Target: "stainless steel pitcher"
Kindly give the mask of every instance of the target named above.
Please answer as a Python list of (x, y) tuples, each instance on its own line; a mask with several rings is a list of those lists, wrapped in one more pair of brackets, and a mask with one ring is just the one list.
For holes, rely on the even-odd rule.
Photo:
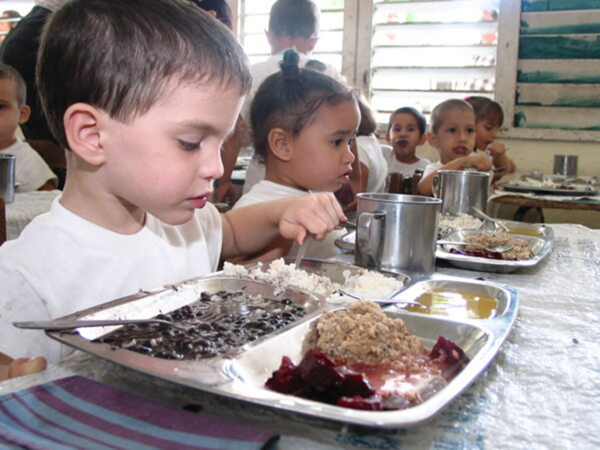
[(5, 203), (10, 203), (14, 200), (15, 186), (15, 155), (4, 154), (0, 153), (0, 195), (4, 200)]
[(361, 266), (429, 275), (434, 272), (437, 231), (441, 200), (429, 197), (408, 195), (375, 193), (363, 193), (358, 195), (356, 240), (355, 247), (355, 263)]
[(486, 211), (488, 196), (490, 174), (486, 172), (453, 170), (439, 170), (433, 181), (433, 190), (434, 196), (442, 200), (442, 204), (441, 213), (453, 215), (468, 214), (473, 215), (472, 207), (477, 207), (483, 211)]

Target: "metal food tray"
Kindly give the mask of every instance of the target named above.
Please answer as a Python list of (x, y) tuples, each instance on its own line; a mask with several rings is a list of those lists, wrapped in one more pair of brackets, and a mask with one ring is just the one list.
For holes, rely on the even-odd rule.
[[(280, 363), (283, 356), (288, 356), (297, 364), (301, 358), (302, 342), (311, 325), (325, 310), (321, 299), (309, 293), (291, 289), (284, 294), (314, 310), (305, 317), (284, 329), (263, 337), (243, 347), (234, 355), (194, 361), (177, 361), (155, 358), (123, 349), (113, 350), (110, 345), (90, 342), (116, 327), (79, 328), (77, 333), (46, 332), (55, 340), (118, 364), (181, 385), (273, 408), (345, 423), (374, 427), (396, 428), (416, 425), (433, 417), (468, 388), (492, 361), (513, 325), (518, 309), (517, 290), (488, 283), (480, 283), (504, 305), (501, 314), (493, 320), (479, 321), (464, 321), (397, 311), (385, 311), (392, 317), (403, 318), (408, 330), (419, 338), (427, 349), (431, 349), (440, 334), (455, 342), (464, 350), (471, 361), (451, 382), (420, 404), (405, 410), (376, 412), (348, 409), (275, 392), (264, 387), (264, 383)], [(142, 293), (72, 314), (61, 319), (147, 318), (195, 302), (201, 291), (215, 291), (243, 286), (252, 291), (272, 294), (273, 287), (252, 281), (226, 278), (209, 278), (188, 281), (152, 292)]]
[[(502, 233), (498, 233), (527, 241), (529, 247), (534, 257), (525, 260), (515, 261), (498, 260), (452, 253), (448, 249), (452, 247), (450, 244), (437, 247), (436, 253), (436, 259), (443, 260), (456, 267), (467, 269), (487, 272), (506, 273), (510, 273), (523, 268), (533, 267), (539, 264), (550, 252), (553, 246), (554, 241), (553, 234), (548, 234), (544, 237), (539, 237)], [(479, 231), (458, 231), (446, 237), (446, 241), (464, 242), (469, 236), (481, 232)], [(456, 246), (457, 250), (465, 246)]]
[(572, 184), (573, 189), (565, 189), (550, 187), (527, 185), (522, 185), (507, 183), (505, 183), (498, 186), (508, 192), (530, 193), (537, 194), (548, 194), (560, 196), (595, 196), (600, 192), (597, 185), (585, 184)]

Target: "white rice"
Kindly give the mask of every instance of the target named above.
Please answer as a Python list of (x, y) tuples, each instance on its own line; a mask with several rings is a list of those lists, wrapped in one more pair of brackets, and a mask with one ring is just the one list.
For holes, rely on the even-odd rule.
[(439, 225), (452, 228), (467, 229), (477, 229), (481, 227), (484, 221), (467, 214), (462, 214), (458, 216), (454, 216), (445, 214), (440, 216)]
[(386, 298), (403, 287), (403, 282), (394, 277), (386, 276), (380, 273), (363, 269), (359, 270), (357, 274), (351, 276), (349, 271), (344, 272), (345, 281), (343, 285), (334, 282), (329, 278), (295, 268), (295, 264), (286, 265), (282, 258), (271, 262), (268, 269), (264, 272), (262, 263), (249, 269), (245, 267), (224, 262), (223, 275), (262, 281), (275, 285), (280, 292), (289, 286), (310, 291), (324, 296), (329, 303), (350, 303), (358, 300), (340, 293), (340, 289), (362, 298)]

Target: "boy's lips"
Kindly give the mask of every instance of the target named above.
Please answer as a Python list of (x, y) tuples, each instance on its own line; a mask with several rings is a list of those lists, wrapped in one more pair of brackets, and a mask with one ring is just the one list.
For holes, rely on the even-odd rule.
[(189, 204), (195, 208), (199, 209), (203, 208), (206, 204), (208, 200), (209, 194), (205, 194), (205, 195), (192, 198), (188, 199)]
[(395, 141), (395, 144), (401, 147), (405, 147), (409, 145), (409, 141), (405, 139), (400, 139)]
[(464, 155), (466, 155), (469, 151), (467, 147), (463, 147), (462, 146), (454, 148), (454, 153)]
[(350, 170), (346, 172), (339, 177), (343, 182), (348, 182), (350, 179), (351, 173), (352, 175), (352, 170)]

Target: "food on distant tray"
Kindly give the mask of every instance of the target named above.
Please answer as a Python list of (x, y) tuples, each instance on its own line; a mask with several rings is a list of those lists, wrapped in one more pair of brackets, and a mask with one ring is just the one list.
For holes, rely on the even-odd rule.
[(440, 215), (439, 224), (441, 226), (452, 228), (465, 229), (478, 229), (483, 225), (483, 221), (479, 219), (468, 214), (461, 214), (457, 216), (447, 214)]
[(494, 252), (490, 252), (475, 246), (462, 246), (450, 249), (452, 253), (464, 254), (468, 256), (473, 256), (491, 259), (495, 259), (511, 261), (519, 261), (533, 258), (533, 252), (529, 249), (528, 242), (524, 239), (517, 238), (509, 235), (498, 233), (477, 232), (466, 237), (462, 240), (468, 243), (477, 244), (486, 247), (491, 248), (506, 244), (512, 244), (514, 248), (502, 253)]
[[(559, 182), (555, 181), (551, 178), (544, 178), (541, 180), (529, 177), (521, 177), (521, 178), (510, 181), (508, 185), (533, 188), (565, 190), (582, 191), (593, 191), (594, 189), (593, 185), (579, 186), (572, 183), (578, 183), (574, 180), (569, 180), (569, 182)], [(586, 184), (590, 184), (588, 181)]]
[(271, 262), (267, 270), (263, 270), (263, 264), (259, 263), (254, 267), (249, 269), (243, 266), (236, 265), (225, 262), (224, 267), (224, 275), (247, 279), (263, 281), (275, 285), (279, 291), (289, 287), (293, 287), (307, 290), (325, 296), (329, 302), (337, 303), (354, 301), (356, 300), (339, 292), (343, 290), (357, 296), (363, 296), (367, 298), (385, 298), (400, 290), (403, 286), (403, 282), (394, 276), (388, 276), (381, 273), (365, 269), (361, 269), (353, 276), (349, 270), (344, 272), (345, 284), (334, 283), (330, 278), (296, 268), (294, 264), (286, 265), (283, 259), (278, 259)]
[(469, 360), (461, 349), (455, 344), (441, 336), (431, 351), (425, 350), (418, 338), (408, 332), (402, 320), (389, 318), (374, 302), (358, 301), (345, 310), (327, 312), (314, 324), (305, 339), (303, 346), (304, 356), (297, 366), (285, 355), (280, 366), (266, 382), (266, 386), (275, 391), (349, 408), (379, 411), (403, 409), (419, 404), (442, 388), (468, 364)]
[(424, 293), (414, 300), (419, 304), (409, 304), (404, 309), (408, 311), (426, 314), (431, 314), (448, 316), (457, 319), (485, 319), (494, 318), (497, 313), (498, 303), (497, 299), (489, 295), (477, 293), (478, 294), (445, 289), (435, 289)]
[(158, 358), (177, 360), (196, 360), (223, 355), (276, 330), (286, 326), (306, 315), (308, 311), (304, 307), (295, 304), (289, 299), (279, 300), (271, 299), (258, 295), (251, 295), (242, 291), (221, 291), (214, 294), (203, 292), (199, 301), (188, 305), (166, 314), (161, 314), (155, 317), (172, 322), (185, 328), (184, 330), (164, 324), (130, 324), (93, 341), (109, 344), (115, 349), (125, 349)]

